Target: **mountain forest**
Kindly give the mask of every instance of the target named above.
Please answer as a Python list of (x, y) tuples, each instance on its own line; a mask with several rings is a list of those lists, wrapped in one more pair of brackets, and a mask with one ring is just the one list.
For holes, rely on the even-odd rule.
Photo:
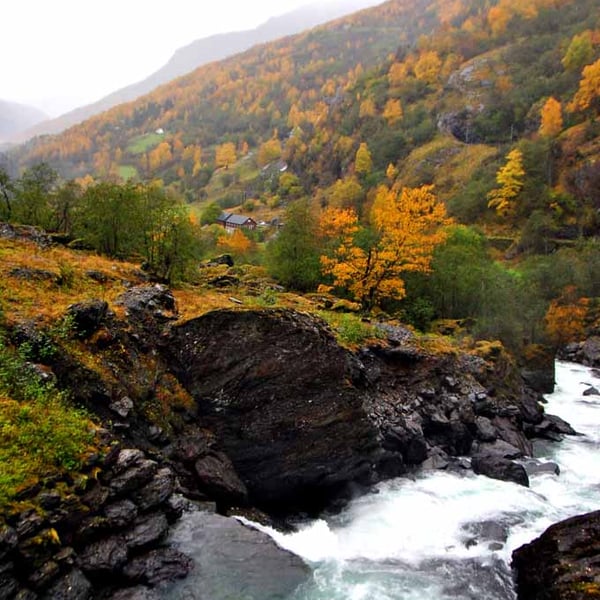
[[(600, 14), (598, 0), (390, 0), (381, 5), (199, 68), (131, 103), (124, 104), (69, 129), (61, 135), (39, 137), (1, 157), (0, 216), (2, 220), (42, 227), (74, 246), (121, 259), (137, 259), (156, 280), (184, 286), (198, 281), (198, 263), (228, 253), (238, 268), (247, 264), (275, 281), (268, 301), (275, 303), (280, 289), (317, 294), (344, 310), (399, 319), (421, 330), (435, 329), (500, 340), (520, 354), (540, 344), (561, 345), (600, 327), (600, 120)], [(229, 233), (215, 222), (223, 211), (250, 217), (258, 226)]]

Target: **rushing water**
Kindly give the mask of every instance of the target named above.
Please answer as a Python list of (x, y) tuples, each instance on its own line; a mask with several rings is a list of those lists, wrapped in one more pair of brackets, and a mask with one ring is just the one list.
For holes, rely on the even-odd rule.
[(595, 383), (600, 388), (600, 381), (589, 368), (558, 362), (556, 391), (547, 397), (546, 412), (563, 417), (582, 435), (566, 438), (563, 442), (537, 444), (537, 457), (557, 462), (561, 471), (559, 476), (549, 473), (531, 476), (529, 488), (468, 473), (429, 472), (413, 479), (400, 478), (379, 485), (374, 493), (356, 499), (341, 514), (307, 523), (297, 533), (287, 534), (267, 530), (280, 545), (303, 557), (314, 570), (313, 580), (295, 592), (291, 600), (507, 600), (515, 598), (509, 564), (512, 550), (537, 536), (551, 524), (567, 517), (597, 509), (600, 505), (600, 396), (583, 396), (583, 391)]

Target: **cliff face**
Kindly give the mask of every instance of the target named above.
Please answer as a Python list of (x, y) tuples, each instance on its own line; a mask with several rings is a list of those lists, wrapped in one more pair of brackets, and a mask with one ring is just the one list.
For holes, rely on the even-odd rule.
[[(165, 287), (148, 285), (131, 288), (117, 301), (126, 315), (120, 319), (106, 306), (94, 301), (70, 308), (78, 350), (69, 345), (48, 364), (61, 386), (111, 426), (115, 435), (173, 465), (185, 492), (194, 497), (216, 499), (222, 507), (244, 504), (284, 513), (320, 507), (355, 483), (366, 485), (421, 465), (431, 468), (447, 468), (458, 456), (475, 455), (481, 472), (504, 479), (511, 459), (531, 452), (530, 436), (555, 437), (562, 424), (546, 418), (535, 394), (525, 386), (516, 366), (498, 344), (483, 345), (469, 354), (453, 349), (425, 349), (413, 335), (400, 328), (382, 328), (386, 340), (353, 353), (339, 346), (326, 324), (316, 317), (287, 310), (214, 311), (191, 321), (173, 324), (178, 312), (172, 295)], [(14, 334), (32, 342), (37, 334), (24, 327)], [(521, 466), (508, 478), (527, 483)]]
[[(105, 437), (120, 453), (99, 460), (81, 489), (64, 492), (83, 510), (60, 521), (49, 513), (36, 528), (55, 529), (61, 541), (51, 554), (22, 554), (30, 532), (19, 523), (28, 523), (26, 513), (12, 514), (1, 532), (0, 555), (9, 557), (8, 581), (11, 593), (30, 585), (44, 593), (56, 586), (80, 585), (85, 595), (103, 587), (104, 575), (115, 573), (120, 586), (152, 585), (162, 579), (183, 575), (191, 563), (185, 557), (158, 550), (175, 515), (169, 507), (174, 490), (193, 500), (214, 502), (219, 511), (226, 513), (234, 507), (258, 508), (280, 516), (303, 510), (315, 511), (363, 487), (417, 468), (471, 468), (486, 475), (527, 484), (527, 473), (512, 460), (531, 451), (529, 436), (554, 437), (567, 426), (544, 415), (536, 394), (526, 387), (514, 363), (498, 344), (483, 344), (468, 354), (451, 347), (425, 347), (407, 329), (381, 326), (384, 339), (355, 353), (341, 347), (326, 324), (317, 317), (288, 310), (219, 310), (179, 324), (174, 296), (162, 285), (130, 287), (112, 306), (97, 299), (69, 307), (71, 328), (62, 343), (49, 355), (47, 334), (30, 323), (13, 323), (10, 333), (14, 345), (27, 343), (33, 360), (80, 404), (86, 406), (106, 428)], [(115, 504), (131, 513), (117, 528), (108, 526)], [(53, 494), (50, 489), (32, 489), (31, 503), (41, 494)], [(30, 581), (33, 566), (42, 574), (44, 579)], [(175, 572), (163, 571), (162, 564), (176, 564)], [(136, 542), (138, 536), (150, 536), (147, 542)], [(57, 559), (65, 549), (69, 560)]]

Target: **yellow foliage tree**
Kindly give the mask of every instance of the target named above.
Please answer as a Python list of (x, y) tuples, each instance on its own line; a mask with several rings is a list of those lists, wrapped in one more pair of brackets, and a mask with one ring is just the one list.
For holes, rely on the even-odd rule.
[(581, 341), (585, 336), (585, 330), (586, 320), (589, 310), (589, 300), (586, 298), (576, 298), (575, 288), (569, 287), (564, 292), (560, 298), (552, 301), (544, 318), (546, 327), (546, 331), (552, 341), (556, 346), (560, 346), (570, 342)]
[(445, 238), (444, 227), (452, 222), (446, 215), (444, 205), (438, 201), (433, 192), (433, 186), (397, 189), (380, 186), (377, 191), (373, 206), (371, 210), (369, 227), (360, 227), (356, 213), (352, 210), (329, 209), (324, 212), (321, 221), (321, 230), (326, 239), (332, 240), (332, 248), (330, 253), (321, 257), (323, 272), (332, 276), (334, 285), (345, 289), (368, 311), (385, 298), (401, 299), (406, 295), (402, 274), (408, 272), (427, 272), (430, 268), (433, 251)]
[(237, 229), (230, 235), (225, 235), (219, 238), (217, 245), (220, 249), (237, 257), (245, 257), (254, 247), (253, 241), (246, 237), (241, 229)]
[(383, 116), (387, 121), (391, 126), (403, 118), (403, 111), (400, 100), (396, 99), (389, 99), (384, 107)]
[(235, 163), (237, 157), (235, 144), (231, 142), (228, 142), (217, 146), (215, 154), (215, 161), (217, 167), (224, 167), (226, 170), (231, 164)]
[(563, 127), (562, 108), (561, 103), (551, 96), (544, 105), (541, 111), (541, 122), (539, 130), (540, 135), (548, 137), (554, 137), (559, 134)]
[(359, 117), (362, 118), (368, 117), (372, 117), (376, 115), (376, 107), (374, 102), (372, 98), (367, 98), (361, 102), (359, 109)]
[(276, 137), (261, 144), (258, 153), (258, 162), (259, 166), (264, 166), (279, 159), (282, 154), (282, 149), (280, 141)]
[(418, 59), (414, 67), (414, 72), (417, 79), (424, 81), (427, 83), (435, 83), (437, 80), (441, 70), (442, 62), (437, 52), (435, 51), (426, 51)]
[(408, 68), (406, 64), (400, 62), (396, 62), (391, 65), (388, 74), (388, 81), (391, 87), (396, 87), (401, 85), (407, 77), (408, 73)]
[(506, 155), (507, 163), (499, 169), (496, 176), (496, 180), (500, 187), (493, 190), (488, 193), (488, 207), (495, 209), (500, 216), (510, 216), (514, 214), (516, 210), (516, 199), (523, 186), (523, 180), (525, 173), (523, 165), (523, 157), (522, 152), (518, 149), (514, 149)]
[(597, 104), (600, 97), (600, 58), (592, 64), (585, 67), (582, 72), (582, 78), (580, 82), (579, 88), (568, 108), (572, 111), (584, 111), (592, 107)]

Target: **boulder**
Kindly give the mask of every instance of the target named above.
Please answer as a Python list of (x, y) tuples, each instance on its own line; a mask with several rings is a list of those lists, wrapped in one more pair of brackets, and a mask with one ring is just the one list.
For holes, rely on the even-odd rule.
[(117, 298), (116, 304), (124, 306), (130, 318), (143, 322), (150, 318), (160, 322), (172, 320), (177, 318), (177, 312), (175, 300), (173, 294), (166, 286), (159, 284), (147, 285), (136, 286), (128, 290)]
[(102, 300), (94, 299), (70, 305), (67, 310), (67, 314), (72, 320), (75, 331), (82, 338), (86, 338), (90, 336), (100, 328), (108, 313), (108, 303)]
[(151, 586), (156, 586), (162, 583), (185, 577), (191, 569), (193, 564), (192, 560), (187, 556), (181, 552), (172, 548), (159, 548), (136, 557), (127, 564), (124, 570), (125, 577), (131, 582), (137, 584), (147, 584)]
[(600, 576), (600, 510), (588, 514), (574, 517), (553, 525), (538, 538), (514, 551), (512, 555), (512, 565), (516, 575), (518, 598), (522, 600), (588, 600), (598, 596)]
[(166, 516), (162, 513), (153, 513), (155, 514), (145, 515), (137, 519), (132, 528), (125, 533), (125, 541), (127, 546), (130, 550), (135, 551), (145, 548), (151, 547), (164, 538), (168, 531), (168, 524)]
[(42, 597), (42, 600), (90, 600), (93, 596), (93, 590), (92, 585), (80, 570), (75, 568), (54, 583), (46, 592)]
[(199, 489), (215, 499), (234, 505), (240, 503), (246, 503), (248, 492), (246, 487), (237, 474), (233, 465), (229, 459), (225, 454), (218, 452), (211, 452), (211, 453), (197, 460), (195, 464), (195, 471), (197, 478)]
[(219, 310), (174, 327), (164, 350), (167, 364), (197, 401), (199, 418), (204, 426), (214, 432), (224, 453), (230, 458), (237, 473), (248, 489), (250, 502), (263, 506), (269, 505), (281, 509), (319, 506), (348, 481), (369, 476), (381, 453), (376, 429), (364, 410), (365, 379), (361, 365), (353, 355), (339, 346), (328, 327), (316, 317), (291, 311), (270, 309), (241, 311)]
[(128, 555), (128, 549), (124, 539), (121, 537), (110, 537), (88, 545), (79, 556), (78, 561), (78, 565), (87, 576), (93, 579), (108, 576), (113, 576), (124, 566), (127, 561)]
[(474, 472), (485, 476), (504, 481), (510, 481), (528, 487), (529, 481), (525, 468), (521, 465), (511, 460), (493, 455), (487, 454), (481, 454), (472, 457), (472, 467)]

